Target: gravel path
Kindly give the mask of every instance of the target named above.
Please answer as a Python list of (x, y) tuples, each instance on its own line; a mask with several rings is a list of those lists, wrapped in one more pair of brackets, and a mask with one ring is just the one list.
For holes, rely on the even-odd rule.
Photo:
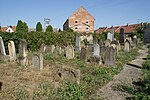
[(126, 85), (130, 86), (134, 85), (131, 83), (140, 79), (138, 78), (141, 78), (142, 74), (142, 72), (140, 68), (141, 67), (143, 62), (144, 62), (144, 59), (142, 58), (146, 58), (148, 49), (147, 50), (146, 46), (142, 46), (144, 47), (140, 50), (139, 51), (140, 55), (134, 60), (129, 63), (130, 64), (125, 65), (123, 70), (117, 75), (114, 78), (114, 79), (104, 86), (99, 90), (97, 91), (97, 95), (103, 98), (105, 99), (103, 100), (125, 100), (127, 96), (128, 97), (132, 95), (131, 94), (121, 91), (117, 90), (119, 89), (114, 89), (114, 87), (116, 87), (120, 85)]

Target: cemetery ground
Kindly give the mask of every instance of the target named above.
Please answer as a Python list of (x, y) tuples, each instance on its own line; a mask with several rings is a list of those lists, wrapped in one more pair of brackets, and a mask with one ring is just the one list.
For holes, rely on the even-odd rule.
[[(37, 70), (30, 66), (25, 67), (18, 64), (18, 62), (8, 62), (0, 61), (0, 80), (1, 84), (0, 99), (3, 100), (85, 100), (89, 99), (93, 100), (100, 99), (104, 99), (100, 96), (96, 96), (92, 94), (94, 94), (103, 86), (107, 84), (109, 81), (113, 80), (113, 77), (120, 72), (123, 68), (124, 64), (125, 64), (134, 59), (138, 56), (138, 49), (141, 49), (141, 44), (140, 44), (135, 48), (130, 51), (131, 52), (126, 52), (120, 51), (117, 56), (116, 59), (116, 65), (114, 66), (107, 66), (101, 65), (94, 63), (85, 62), (78, 59), (76, 59), (80, 57), (78, 52), (75, 53), (75, 58), (73, 59), (68, 59), (64, 57), (64, 53), (63, 53), (59, 56), (54, 55), (50, 53), (43, 53), (44, 57), (44, 68), (41, 70)], [(60, 72), (61, 72), (62, 68), (62, 66), (67, 66), (75, 69), (79, 69), (81, 72), (80, 79), (80, 83), (79, 85), (74, 82), (69, 78), (69, 79), (62, 80)], [(29, 61), (30, 64), (31, 62), (31, 57), (32, 53), (28, 55)]]

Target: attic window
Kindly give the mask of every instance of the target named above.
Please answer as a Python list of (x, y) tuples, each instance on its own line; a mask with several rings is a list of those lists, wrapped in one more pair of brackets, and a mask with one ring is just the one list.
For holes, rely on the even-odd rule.
[(87, 27), (86, 29), (88, 30), (90, 28)]
[(75, 21), (75, 23), (78, 23), (78, 21)]
[(88, 21), (85, 22), (88, 23)]

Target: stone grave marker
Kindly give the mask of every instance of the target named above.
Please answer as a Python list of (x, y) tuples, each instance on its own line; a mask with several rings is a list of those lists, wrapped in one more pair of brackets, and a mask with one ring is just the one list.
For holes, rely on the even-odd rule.
[(100, 48), (99, 44), (94, 44), (94, 51), (93, 56), (100, 56)]
[(148, 24), (144, 30), (144, 43), (150, 43), (150, 24)]
[(111, 42), (109, 39), (106, 39), (105, 42), (105, 47), (106, 47), (110, 46)]
[(43, 55), (40, 53), (34, 53), (32, 57), (32, 66), (36, 69), (41, 69), (39, 70), (43, 69)]
[(136, 34), (134, 37), (133, 35), (133, 43), (132, 41), (134, 47), (135, 46), (137, 45), (137, 40), (138, 42)]
[(112, 47), (107, 47), (105, 54), (104, 60), (104, 64), (110, 66), (116, 65), (115, 64), (115, 49)]
[(8, 45), (8, 49), (10, 58), (9, 60), (11, 61), (15, 61), (16, 59), (16, 53), (15, 46), (13, 41), (9, 41)]
[(61, 76), (62, 80), (67, 79), (71, 80), (77, 83), (78, 84), (80, 84), (80, 70), (79, 69), (75, 69), (67, 66), (63, 66), (62, 69)]
[(55, 55), (61, 55), (61, 51), (62, 51), (60, 46), (56, 46), (53, 52)]
[(120, 45), (124, 45), (124, 37), (125, 39), (124, 33), (124, 29), (122, 27), (120, 30), (120, 37), (119, 41)]
[(76, 51), (80, 51), (81, 50), (81, 46), (80, 41), (81, 43), (81, 38), (79, 34), (77, 34), (76, 37), (76, 45), (75, 49)]
[(26, 40), (22, 39), (21, 38), (19, 45), (19, 62), (21, 65), (26, 66), (28, 65), (27, 52), (27, 44)]
[(86, 61), (87, 61), (87, 48), (83, 48), (85, 47), (81, 48), (80, 57), (81, 60)]
[(2, 37), (0, 37), (0, 54), (5, 56), (6, 54), (4, 45)]
[(111, 42), (113, 39), (113, 34), (110, 32), (108, 32), (107, 35), (107, 40), (108, 38)]
[(67, 46), (65, 52), (66, 50), (66, 57), (69, 59), (73, 59), (74, 57), (74, 48), (71, 44), (70, 46)]
[(124, 47), (124, 52), (129, 52), (131, 48), (131, 45), (128, 39), (127, 41), (126, 39)]

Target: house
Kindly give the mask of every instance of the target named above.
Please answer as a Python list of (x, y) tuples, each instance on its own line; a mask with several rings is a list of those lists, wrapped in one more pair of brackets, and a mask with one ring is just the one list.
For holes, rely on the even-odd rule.
[(124, 33), (127, 34), (133, 33), (138, 31), (137, 30), (138, 28), (143, 26), (143, 25), (147, 23), (141, 23), (139, 24), (135, 24), (127, 25), (129, 24), (121, 26), (117, 26), (113, 27), (114, 26), (107, 28), (108, 27), (103, 27), (96, 30), (95, 31), (96, 33), (100, 33), (107, 32), (114, 30), (114, 32), (119, 33), (120, 33), (120, 30), (123, 29), (124, 29)]
[(76, 10), (65, 22), (63, 26), (63, 30), (67, 30), (69, 28), (76, 32), (81, 33), (85, 33), (83, 32), (88, 33), (94, 33), (94, 17), (90, 14), (89, 13), (85, 8), (81, 6), (81, 7)]
[(1, 27), (0, 31), (3, 32), (10, 32), (8, 33), (16, 32), (16, 26), (10, 26), (6, 27)]

